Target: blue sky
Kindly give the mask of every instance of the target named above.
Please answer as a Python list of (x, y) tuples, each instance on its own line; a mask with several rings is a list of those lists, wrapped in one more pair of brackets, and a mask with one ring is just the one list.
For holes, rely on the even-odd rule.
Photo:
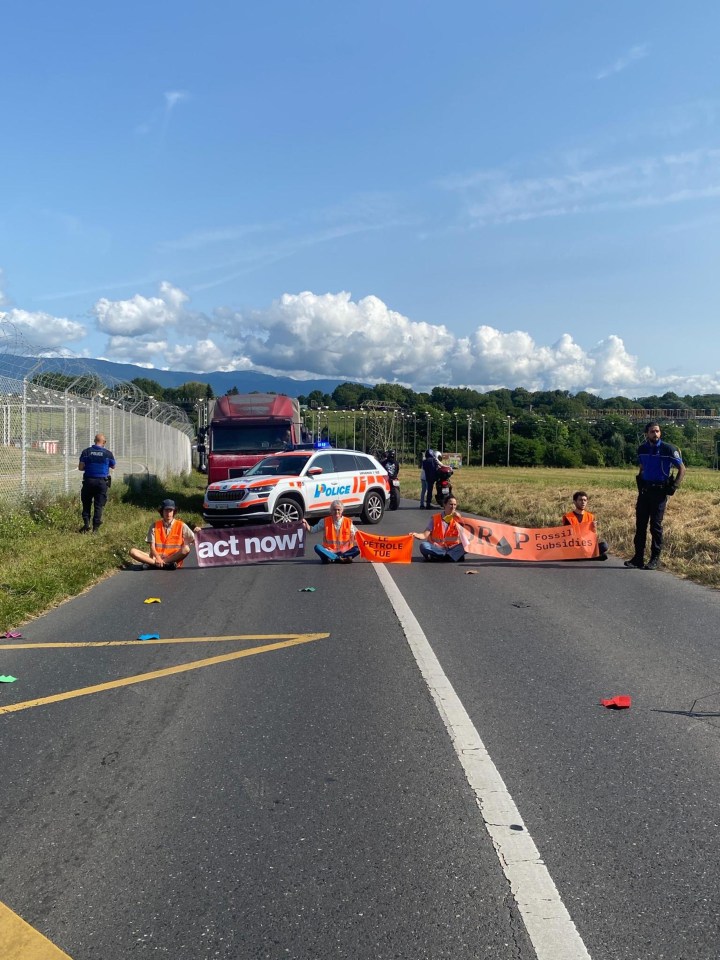
[(656, 392), (720, 392), (720, 361), (717, 354), (720, 233), (720, 91), (717, 62), (720, 4), (708, 2), (481, 2), (366, 1), (362, 3), (219, 0), (59, 4), (29, 0), (12, 3), (3, 16), (0, 211), (0, 315), (33, 348), (197, 372), (232, 369), (405, 383), (419, 389), (437, 384), (569, 389), (635, 396)]

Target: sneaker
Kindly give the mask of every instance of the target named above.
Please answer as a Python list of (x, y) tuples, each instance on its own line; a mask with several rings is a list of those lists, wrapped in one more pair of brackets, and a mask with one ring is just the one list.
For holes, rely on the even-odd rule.
[(82, 534), (84, 534), (90, 532), (90, 527), (88, 526), (84, 526), (80, 528), (78, 532)]
[(657, 570), (659, 566), (659, 558), (655, 557), (650, 559), (646, 565), (645, 563), (644, 569), (652, 571), (653, 570)]
[(628, 568), (643, 569), (643, 561), (633, 558), (624, 562), (624, 566)]
[(606, 561), (610, 558), (609, 557), (607, 553), (603, 553), (605, 554), (600, 554), (596, 559), (600, 561)]
[(177, 563), (175, 562), (168, 562), (170, 563), (165, 563), (162, 569), (167, 570), (176, 570), (177, 568)]

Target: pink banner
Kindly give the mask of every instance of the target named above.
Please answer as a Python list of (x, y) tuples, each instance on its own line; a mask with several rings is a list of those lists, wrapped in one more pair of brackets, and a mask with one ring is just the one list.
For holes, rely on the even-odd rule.
[(292, 559), (305, 556), (305, 530), (301, 524), (283, 525), (266, 524), (258, 527), (228, 528), (214, 529), (206, 527), (196, 534), (196, 549), (198, 566), (203, 567), (250, 564), (274, 560)]

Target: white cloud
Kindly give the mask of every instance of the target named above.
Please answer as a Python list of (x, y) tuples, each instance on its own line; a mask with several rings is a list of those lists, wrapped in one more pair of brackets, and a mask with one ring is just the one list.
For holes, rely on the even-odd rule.
[(166, 107), (168, 111), (172, 111), (177, 104), (182, 101), (188, 99), (188, 93), (184, 91), (166, 91), (164, 95), (166, 103)]
[(113, 335), (128, 337), (153, 333), (175, 325), (184, 302), (188, 299), (187, 295), (167, 282), (163, 282), (160, 287), (160, 296), (147, 298), (138, 294), (129, 300), (113, 301), (103, 298), (97, 301), (92, 312), (96, 315), (98, 328), (103, 332)]
[[(285, 294), (263, 310), (240, 312), (221, 307), (208, 314), (189, 310), (187, 293), (165, 281), (156, 297), (135, 296), (124, 301), (99, 300), (94, 309), (98, 328), (110, 335), (102, 355), (108, 359), (150, 367), (202, 373), (250, 369), (298, 378), (318, 377), (374, 383), (384, 381), (404, 383), (421, 392), (437, 385), (464, 386), (482, 390), (503, 386), (533, 390), (560, 389), (632, 396), (650, 392), (720, 392), (720, 373), (685, 377), (661, 376), (628, 352), (621, 338), (613, 335), (588, 347), (580, 345), (569, 332), (551, 344), (539, 344), (524, 330), (505, 331), (480, 323), (471, 335), (459, 338), (445, 326), (413, 321), (372, 295), (354, 301), (349, 292)], [(50, 349), (61, 349), (67, 342), (80, 340), (86, 332), (81, 325), (62, 318), (13, 310), (0, 316), (13, 322), (26, 339)]]
[(5, 322), (11, 324), (15, 331), (26, 343), (30, 347), (40, 351), (61, 348), (69, 342), (75, 342), (83, 340), (88, 330), (81, 324), (66, 318), (59, 318), (43, 312), (31, 312), (16, 308), (5, 312), (0, 312), (0, 323)]
[(467, 214), (474, 225), (505, 224), (536, 219), (674, 204), (720, 196), (720, 150), (703, 148), (685, 152), (638, 157), (616, 164), (579, 169), (561, 169), (549, 176), (515, 176), (509, 171), (493, 170), (447, 179), (440, 186), (461, 193), (466, 203)]
[(597, 80), (605, 79), (610, 76), (621, 72), (633, 63), (648, 56), (649, 52), (649, 44), (643, 43), (634, 46), (628, 51), (608, 66), (600, 70), (596, 76)]

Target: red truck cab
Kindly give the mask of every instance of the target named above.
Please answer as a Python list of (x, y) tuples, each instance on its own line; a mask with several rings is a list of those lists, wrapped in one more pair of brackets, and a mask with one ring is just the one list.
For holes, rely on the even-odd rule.
[(247, 469), (269, 454), (287, 449), (288, 444), (299, 444), (305, 439), (298, 401), (283, 394), (257, 394), (228, 395), (218, 398), (214, 406), (209, 431), (208, 462), (208, 484), (241, 476)]

